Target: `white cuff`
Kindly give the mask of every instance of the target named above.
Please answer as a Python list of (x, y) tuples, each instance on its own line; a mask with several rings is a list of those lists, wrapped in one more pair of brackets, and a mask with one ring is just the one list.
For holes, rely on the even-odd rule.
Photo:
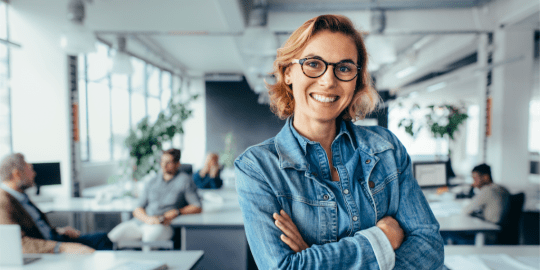
[(359, 231), (360, 234), (367, 238), (371, 245), (378, 263), (380, 269), (383, 270), (389, 269), (393, 269), (395, 265), (395, 253), (388, 239), (382, 230), (375, 226), (368, 229)]

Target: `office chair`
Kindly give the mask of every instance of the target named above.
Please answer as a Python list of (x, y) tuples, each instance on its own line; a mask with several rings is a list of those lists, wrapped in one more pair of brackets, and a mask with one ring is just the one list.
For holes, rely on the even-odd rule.
[(506, 210), (505, 216), (501, 223), (501, 230), (498, 234), (496, 242), (500, 245), (519, 245), (519, 236), (520, 220), (522, 215), (525, 198), (525, 193), (517, 193), (519, 194), (510, 195)]
[(179, 168), (179, 171), (184, 172), (191, 176), (193, 173), (193, 171), (192, 164), (186, 164), (182, 163)]

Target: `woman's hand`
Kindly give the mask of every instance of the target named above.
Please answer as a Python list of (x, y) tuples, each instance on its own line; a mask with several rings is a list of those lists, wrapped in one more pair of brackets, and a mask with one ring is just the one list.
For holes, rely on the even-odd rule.
[(284, 233), (279, 238), (285, 243), (295, 252), (300, 252), (310, 247), (306, 244), (293, 221), (284, 210), (280, 210), (280, 214), (276, 213), (273, 214), (273, 218), (275, 219), (275, 223), (278, 228)]

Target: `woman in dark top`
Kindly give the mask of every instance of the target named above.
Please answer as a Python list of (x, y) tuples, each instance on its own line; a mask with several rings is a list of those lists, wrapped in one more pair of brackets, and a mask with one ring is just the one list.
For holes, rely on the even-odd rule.
[(220, 167), (218, 163), (219, 157), (217, 153), (211, 153), (207, 155), (204, 167), (198, 171), (194, 174), (193, 179), (198, 188), (205, 189), (217, 189), (221, 187), (223, 182), (220, 176)]

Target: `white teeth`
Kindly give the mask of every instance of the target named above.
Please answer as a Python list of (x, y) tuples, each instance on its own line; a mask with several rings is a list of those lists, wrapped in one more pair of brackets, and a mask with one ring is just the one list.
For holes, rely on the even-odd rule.
[(318, 101), (321, 102), (329, 103), (335, 101), (337, 97), (326, 97), (319, 95), (313, 94), (312, 97)]

